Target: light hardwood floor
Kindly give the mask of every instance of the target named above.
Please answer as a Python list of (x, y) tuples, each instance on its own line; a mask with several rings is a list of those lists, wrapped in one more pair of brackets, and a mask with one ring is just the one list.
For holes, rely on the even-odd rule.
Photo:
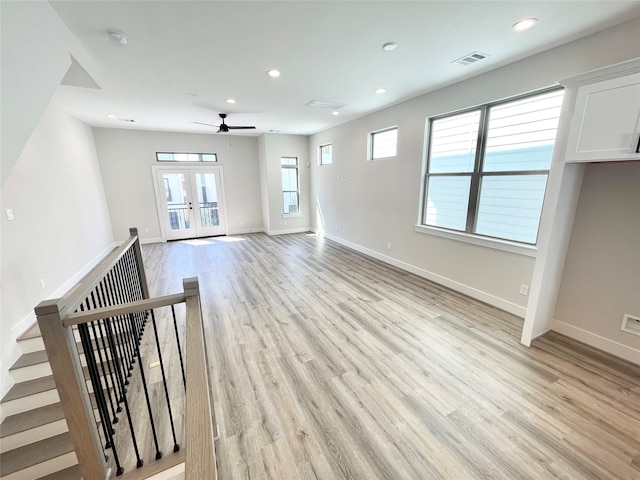
[(199, 276), (220, 438), (216, 445), (220, 480), (460, 479), (640, 479), (640, 368), (553, 333), (535, 342), (530, 350), (518, 344), (522, 321), (514, 316), (310, 234), (268, 237), (264, 233), (143, 246), (152, 296), (181, 291), (182, 277)]

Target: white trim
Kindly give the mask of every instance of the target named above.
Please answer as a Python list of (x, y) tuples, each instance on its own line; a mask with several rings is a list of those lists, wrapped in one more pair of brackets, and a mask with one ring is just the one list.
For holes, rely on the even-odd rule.
[(640, 72), (640, 57), (625, 61), (609, 66), (603, 67), (580, 74), (560, 81), (559, 83), (564, 86), (571, 87), (575, 87), (587, 84), (624, 76)]
[(506, 300), (448, 278), (404, 262), (359, 245), (355, 244), (333, 235), (325, 233), (325, 237), (348, 248), (352, 249), (409, 272), (464, 294), (517, 316), (521, 318), (525, 316), (526, 308), (515, 304)]
[(298, 213), (294, 213), (284, 214), (283, 212), (282, 217), (283, 219), (290, 218), (301, 217), (302, 215), (299, 211)]
[(483, 237), (462, 232), (457, 232), (430, 226), (422, 225), (415, 225), (414, 230), (419, 233), (431, 235), (484, 247), (534, 258), (537, 256), (538, 251), (537, 246), (521, 244), (504, 240)]
[[(144, 239), (139, 237), (139, 239), (140, 243), (144, 245), (146, 244), (163, 243), (167, 240), (161, 237), (156, 237), (144, 238)], [(122, 243), (121, 241), (120, 244)]]
[(230, 230), (227, 233), (227, 235), (240, 235), (254, 233), (261, 233), (265, 231), (264, 228), (260, 227), (259, 228), (253, 227), (249, 227), (251, 228), (245, 228)]
[(562, 334), (603, 351), (628, 361), (635, 364), (640, 365), (640, 350), (617, 342), (581, 328), (553, 318), (551, 322), (551, 330)]
[(272, 236), (285, 234), (300, 233), (305, 233), (311, 231), (310, 227), (300, 227), (291, 229), (275, 230), (268, 230), (264, 231), (269, 235)]

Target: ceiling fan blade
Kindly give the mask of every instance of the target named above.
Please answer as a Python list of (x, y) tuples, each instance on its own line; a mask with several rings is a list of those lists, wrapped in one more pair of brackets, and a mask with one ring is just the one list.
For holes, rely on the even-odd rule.
[(194, 122), (196, 121), (190, 123), (206, 126), (213, 127), (219, 127), (219, 125), (217, 124), (211, 124), (200, 122)]
[(254, 129), (257, 127), (253, 126), (229, 126), (226, 128), (231, 129)]

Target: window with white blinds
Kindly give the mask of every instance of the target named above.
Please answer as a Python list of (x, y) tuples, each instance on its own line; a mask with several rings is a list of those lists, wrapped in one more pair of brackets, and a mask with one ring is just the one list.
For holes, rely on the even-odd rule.
[(559, 89), (510, 101), (487, 105), (469, 111), (431, 119), (423, 207), (423, 225), (535, 245), (564, 92)]
[(396, 156), (397, 148), (397, 136), (398, 130), (397, 126), (369, 133), (369, 160), (371, 160)]

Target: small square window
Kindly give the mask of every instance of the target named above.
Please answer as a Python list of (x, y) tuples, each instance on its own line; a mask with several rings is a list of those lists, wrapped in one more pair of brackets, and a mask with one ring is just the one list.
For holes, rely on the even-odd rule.
[(397, 152), (397, 134), (398, 130), (397, 126), (369, 133), (369, 160), (392, 157), (396, 156)]
[(332, 144), (328, 144), (324, 145), (319, 146), (319, 164), (322, 165), (327, 165), (332, 163)]

